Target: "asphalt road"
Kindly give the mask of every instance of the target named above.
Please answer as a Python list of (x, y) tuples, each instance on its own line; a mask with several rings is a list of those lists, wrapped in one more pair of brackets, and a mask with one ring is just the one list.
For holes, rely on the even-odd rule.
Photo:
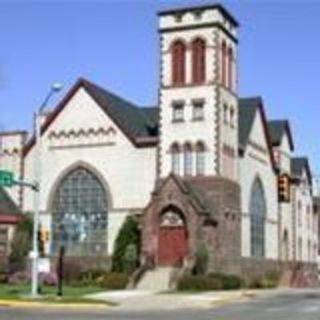
[(320, 290), (318, 291), (303, 291), (255, 299), (248, 302), (237, 303), (219, 308), (211, 309), (204, 308), (196, 310), (152, 311), (144, 312), (117, 311), (114, 309), (102, 310), (95, 309), (89, 310), (70, 310), (66, 311), (55, 309), (44, 310), (25, 308), (26, 309), (0, 308), (0, 320), (74, 320), (100, 320), (104, 319), (117, 320), (158, 320), (162, 319), (171, 320), (263, 320), (320, 320)]

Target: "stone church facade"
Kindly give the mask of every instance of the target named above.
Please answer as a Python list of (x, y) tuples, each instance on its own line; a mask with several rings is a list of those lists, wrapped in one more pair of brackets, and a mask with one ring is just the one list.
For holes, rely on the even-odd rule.
[[(142, 236), (141, 261), (156, 266), (189, 266), (193, 264), (200, 246), (205, 245), (209, 253), (209, 270), (246, 275), (273, 270), (310, 270), (315, 266), (318, 249), (318, 213), (314, 210), (311, 172), (307, 158), (296, 158), (294, 154), (294, 140), (288, 120), (268, 121), (262, 98), (258, 97), (242, 98), (238, 96), (238, 21), (221, 5), (204, 6), (169, 10), (159, 13), (160, 66), (159, 99), (157, 106), (143, 108), (85, 79), (79, 79), (55, 109), (43, 116), (41, 143), (42, 154), (41, 213), (41, 227), (49, 230), (50, 237), (45, 249), (48, 256), (55, 256), (59, 240), (66, 241), (68, 256), (105, 258), (112, 255), (114, 241), (123, 222), (128, 215), (137, 215), (141, 224)], [(13, 170), (17, 177), (31, 182), (35, 179), (35, 142), (32, 136), (26, 139), (26, 132), (2, 133), (1, 168)], [(33, 191), (17, 188), (9, 190), (10, 195), (23, 211), (33, 211)], [(289, 177), (290, 198), (279, 202), (278, 186), (279, 178), (284, 175)]]

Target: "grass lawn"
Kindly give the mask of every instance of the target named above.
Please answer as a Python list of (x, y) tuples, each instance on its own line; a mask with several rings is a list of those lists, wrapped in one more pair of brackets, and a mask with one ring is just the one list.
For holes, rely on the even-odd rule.
[[(83, 297), (83, 296), (91, 293), (95, 293), (103, 291), (100, 287), (89, 286), (85, 287), (81, 287), (63, 286), (63, 297), (56, 297), (57, 288), (55, 287), (44, 286), (42, 289), (42, 294), (35, 300), (39, 301), (58, 303), (100, 303), (103, 301), (88, 299)], [(18, 285), (0, 284), (0, 300), (10, 300), (31, 301), (28, 297), (30, 293), (31, 289), (30, 285)]]

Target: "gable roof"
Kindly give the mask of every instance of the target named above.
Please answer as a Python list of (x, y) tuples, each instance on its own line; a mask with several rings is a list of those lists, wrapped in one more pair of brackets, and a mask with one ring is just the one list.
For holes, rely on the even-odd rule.
[(308, 180), (310, 185), (312, 185), (312, 175), (310, 167), (308, 158), (306, 157), (295, 157), (291, 159), (291, 172), (294, 177), (299, 178), (302, 176), (303, 172), (304, 168), (305, 169), (307, 174)]
[(289, 141), (291, 151), (295, 150), (294, 149), (294, 144), (289, 122), (288, 120), (270, 120), (272, 121), (268, 121), (268, 129), (272, 145), (275, 146), (280, 146), (284, 134), (287, 134)]
[(271, 162), (274, 170), (276, 170), (276, 165), (274, 157), (272, 150), (272, 147), (268, 130), (266, 116), (265, 111), (263, 105), (263, 101), (261, 97), (251, 97), (247, 98), (239, 98), (239, 107), (238, 128), (239, 126), (238, 134), (239, 148), (241, 152), (244, 152), (247, 146), (252, 128), (254, 123), (255, 117), (257, 112), (260, 112), (261, 117), (267, 145)]
[[(87, 92), (101, 108), (116, 124), (119, 127), (132, 143), (138, 147), (154, 146), (157, 142), (157, 129), (154, 123), (154, 119), (156, 119), (157, 109), (154, 107), (149, 110), (144, 110), (140, 107), (97, 85), (81, 77), (69, 91), (59, 105), (50, 113), (41, 129), (41, 134), (45, 133), (48, 128), (62, 111), (73, 96), (80, 88), (84, 88)], [(24, 155), (26, 156), (33, 146), (35, 142), (35, 137), (33, 136), (24, 148)]]
[(248, 142), (250, 133), (253, 125), (256, 113), (259, 108), (259, 105), (263, 103), (260, 97), (252, 97), (250, 98), (240, 98), (239, 101), (239, 115), (238, 119), (239, 123), (239, 144), (240, 148), (244, 150), (245, 149)]
[(159, 183), (156, 191), (159, 192), (169, 180), (173, 180), (179, 187), (184, 193), (188, 194), (196, 207), (200, 212), (212, 216), (218, 215), (218, 212), (214, 197), (212, 197), (211, 191), (204, 187), (201, 183), (201, 179), (206, 179), (203, 177), (197, 177), (190, 180), (171, 173), (169, 176), (161, 181), (158, 181)]

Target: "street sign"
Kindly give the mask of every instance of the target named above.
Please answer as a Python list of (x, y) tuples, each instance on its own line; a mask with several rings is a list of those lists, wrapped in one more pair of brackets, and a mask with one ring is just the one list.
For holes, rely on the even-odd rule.
[(14, 184), (14, 176), (12, 172), (3, 170), (0, 170), (0, 187), (12, 187)]

